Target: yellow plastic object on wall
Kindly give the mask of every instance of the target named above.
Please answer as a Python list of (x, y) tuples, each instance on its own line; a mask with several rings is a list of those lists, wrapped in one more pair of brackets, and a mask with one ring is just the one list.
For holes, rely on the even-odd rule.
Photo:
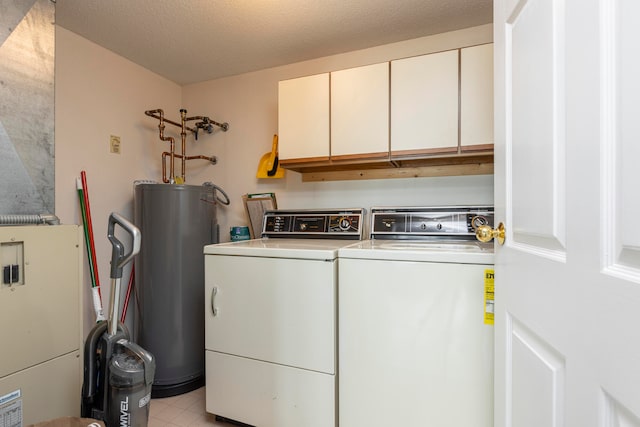
[(278, 137), (276, 133), (273, 138), (272, 149), (270, 153), (266, 153), (261, 157), (256, 175), (257, 178), (283, 178), (284, 176), (285, 170), (280, 167), (278, 159)]

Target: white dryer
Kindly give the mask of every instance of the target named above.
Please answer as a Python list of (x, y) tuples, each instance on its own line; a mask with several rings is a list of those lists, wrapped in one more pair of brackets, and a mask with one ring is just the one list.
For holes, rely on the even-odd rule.
[(337, 210), (272, 211), (264, 213), (263, 239), (205, 246), (205, 312), (206, 410), (220, 417), (262, 427), (331, 427), (337, 424), (337, 307), (338, 249), (363, 238), (363, 209), (341, 209)]
[(393, 425), (465, 427), (493, 427), (493, 327), (488, 320), (492, 311), (492, 298), (485, 300), (485, 277), (493, 272), (493, 247), (474, 240), (474, 226), (493, 222), (493, 209), (489, 207), (441, 207), (437, 208), (371, 208), (371, 240), (363, 241), (339, 250), (339, 427), (385, 427)]

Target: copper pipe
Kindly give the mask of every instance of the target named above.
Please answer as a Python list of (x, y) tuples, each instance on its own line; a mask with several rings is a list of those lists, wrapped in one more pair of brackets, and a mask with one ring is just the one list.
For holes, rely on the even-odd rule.
[[(201, 120), (205, 124), (211, 124), (219, 127), (225, 132), (229, 130), (229, 123), (222, 123), (212, 120), (208, 117), (204, 116), (195, 116), (191, 117), (187, 117), (184, 121)], [(144, 112), (147, 116), (152, 117), (156, 119), (160, 119), (158, 112), (161, 116), (163, 114), (162, 110), (158, 108), (157, 110), (148, 110)], [(182, 124), (173, 121), (168, 119), (162, 119), (167, 123), (169, 123), (182, 129)], [(185, 129), (190, 132), (197, 133), (198, 129), (186, 126)]]
[(172, 137), (164, 137), (164, 130), (165, 126), (161, 120), (161, 124), (159, 125), (160, 133), (160, 139), (163, 141), (170, 141), (170, 175), (167, 181), (166, 174), (166, 169), (163, 169), (163, 182), (169, 182), (173, 183), (175, 180), (175, 139)]
[[(145, 111), (145, 114), (151, 117), (153, 117), (157, 119), (161, 118), (155, 114), (159, 112), (160, 112), (161, 116), (163, 114), (161, 109), (156, 109), (158, 110), (149, 110)], [(163, 121), (181, 128), (182, 126), (181, 124), (165, 118), (163, 118)], [(185, 129), (195, 133), (198, 129), (187, 127), (185, 127)]]
[[(219, 123), (211, 120), (207, 117), (203, 116), (186, 117), (187, 109), (180, 109), (181, 119), (181, 124), (164, 118), (164, 113), (162, 109), (146, 110), (145, 115), (155, 118), (159, 120), (159, 134), (161, 141), (170, 141), (170, 152), (162, 152), (162, 175), (164, 183), (175, 183), (175, 157), (181, 158), (181, 175), (182, 183), (186, 182), (186, 160), (199, 159), (207, 160), (213, 164), (217, 162), (216, 157), (198, 156), (186, 156), (186, 143), (187, 131), (193, 132), (197, 138), (198, 129), (205, 129), (208, 133), (212, 133), (211, 125), (219, 126), (225, 133), (228, 129), (228, 123)], [(181, 128), (181, 154), (175, 154), (175, 139), (164, 135), (165, 123), (171, 124)], [(166, 174), (166, 157), (170, 155), (170, 172), (168, 180)], [(193, 120), (200, 120), (196, 125), (196, 129), (186, 126), (186, 122)]]
[(182, 127), (181, 134), (182, 145), (181, 148), (181, 171), (182, 183), (186, 182), (185, 172), (186, 168), (186, 127), (185, 125), (186, 121), (186, 117), (187, 109), (180, 109)]
[[(200, 159), (209, 161), (213, 164), (217, 164), (217, 158), (214, 156), (195, 155), (193, 156), (186, 156), (185, 159), (188, 160)], [(179, 154), (175, 154), (175, 157), (180, 158), (184, 157)], [(165, 157), (171, 153), (168, 152), (164, 152), (163, 155)]]
[[(187, 156), (183, 156), (180, 154), (175, 154), (174, 152), (174, 157), (180, 158), (184, 161), (187, 160), (191, 160), (200, 159), (209, 161), (212, 164), (217, 164), (217, 160), (215, 156), (210, 156), (212, 157), (201, 155)], [(162, 155), (163, 182), (168, 183), (170, 181), (165, 178), (166, 174), (166, 157), (172, 153), (167, 152), (163, 152)]]
[(162, 155), (162, 170), (163, 182), (165, 183), (169, 183), (169, 181), (166, 177), (166, 155), (171, 154), (167, 152), (163, 152)]
[(159, 122), (158, 129), (159, 127), (159, 136), (162, 141), (170, 141), (170, 175), (168, 180), (166, 177), (166, 168), (163, 160), (163, 182), (167, 183), (168, 182), (173, 183), (175, 180), (175, 166), (174, 168), (175, 160), (175, 139), (172, 137), (165, 137), (164, 135), (165, 123), (164, 114), (163, 110), (159, 109), (152, 112), (156, 112), (160, 115), (158, 116)]
[(202, 121), (195, 126), (199, 127), (204, 124), (212, 124), (219, 127), (225, 132), (227, 131), (229, 126), (228, 123), (220, 123), (210, 119), (209, 117), (203, 116), (195, 116), (187, 118), (184, 120), (186, 121), (200, 120)]
[[(205, 116), (195, 116), (184, 119), (186, 121), (199, 120), (206, 124), (212, 124), (220, 128), (225, 132), (229, 129), (229, 124), (225, 122), (224, 123), (220, 123), (209, 118)], [(161, 115), (163, 110), (159, 109), (154, 110), (149, 110), (145, 111), (145, 114), (156, 119), (161, 119), (157, 114), (159, 111)], [(174, 125), (181, 128), (182, 126), (181, 124), (168, 119), (164, 118), (164, 122)], [(197, 133), (197, 128), (185, 127), (185, 129), (193, 133)]]

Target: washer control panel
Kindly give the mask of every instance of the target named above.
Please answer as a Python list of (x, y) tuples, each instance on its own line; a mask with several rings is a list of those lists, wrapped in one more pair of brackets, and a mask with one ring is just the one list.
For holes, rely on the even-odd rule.
[(363, 223), (364, 209), (358, 208), (356, 209), (322, 210), (281, 210), (265, 211), (263, 218), (263, 226), (262, 237), (314, 238), (345, 239), (361, 240), (363, 236)]
[(386, 208), (371, 208), (371, 239), (454, 239), (471, 240), (475, 239), (475, 229), (482, 225), (493, 225), (493, 206), (449, 206), (447, 207)]

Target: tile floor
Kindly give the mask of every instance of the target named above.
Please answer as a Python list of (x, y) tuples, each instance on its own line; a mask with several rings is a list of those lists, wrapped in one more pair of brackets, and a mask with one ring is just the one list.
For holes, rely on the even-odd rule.
[(148, 427), (197, 427), (201, 426), (214, 427), (234, 427), (233, 425), (216, 421), (214, 415), (206, 413), (205, 406), (205, 387), (181, 395), (164, 398), (160, 398), (152, 399), (150, 405), (150, 411)]

